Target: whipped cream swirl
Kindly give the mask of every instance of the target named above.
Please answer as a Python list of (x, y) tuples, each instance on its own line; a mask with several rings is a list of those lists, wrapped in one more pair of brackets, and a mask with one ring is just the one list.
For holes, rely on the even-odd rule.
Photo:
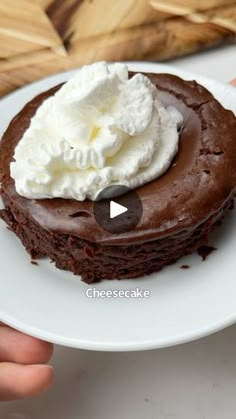
[(11, 175), (15, 182), (17, 192), (24, 197), (32, 199), (51, 198), (57, 197), (82, 201), (86, 199), (95, 200), (100, 191), (111, 185), (124, 185), (131, 188), (135, 188), (161, 176), (168, 168), (178, 149), (178, 128), (182, 122), (182, 115), (174, 108), (164, 108), (159, 101), (157, 89), (144, 74), (136, 74), (129, 79), (127, 66), (123, 64), (109, 64), (102, 62), (84, 67), (52, 96), (44, 101), (37, 111), (15, 150), (14, 160), (11, 164)]

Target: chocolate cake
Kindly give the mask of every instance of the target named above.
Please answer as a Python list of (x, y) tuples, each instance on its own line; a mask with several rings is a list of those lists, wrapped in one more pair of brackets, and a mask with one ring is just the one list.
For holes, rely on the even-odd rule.
[(188, 82), (175, 76), (164, 74), (147, 74), (150, 79), (160, 92), (160, 99), (165, 106), (173, 105), (182, 113), (184, 120), (180, 135), (180, 145), (178, 153), (166, 173), (159, 178), (144, 185), (136, 190), (142, 202), (143, 212), (141, 221), (132, 231), (120, 234), (113, 234), (101, 228), (96, 222), (93, 211), (93, 203), (88, 200), (81, 202), (59, 198), (34, 200), (25, 198), (17, 194), (14, 181), (10, 175), (9, 165), (13, 158), (15, 148), (29, 124), (31, 119), (42, 102), (58, 90), (58, 86), (38, 96), (25, 106), (10, 124), (0, 143), (0, 163), (1, 193), (5, 208), (0, 215), (10, 228), (20, 239), (32, 258), (36, 259), (47, 255), (58, 268), (68, 270), (82, 277), (83, 281), (90, 283), (103, 279), (112, 279), (133, 278), (161, 270), (164, 266), (174, 263), (182, 256), (193, 252), (203, 245), (207, 245), (209, 234), (224, 216), (226, 211), (232, 204), (236, 189), (236, 119), (232, 112), (224, 109), (218, 101), (204, 88), (194, 81)]

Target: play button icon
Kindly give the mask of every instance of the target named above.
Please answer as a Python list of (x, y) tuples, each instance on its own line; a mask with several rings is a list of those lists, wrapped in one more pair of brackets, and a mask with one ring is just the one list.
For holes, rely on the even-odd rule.
[(114, 201), (110, 201), (110, 217), (111, 219), (116, 217), (128, 211), (128, 208), (121, 205)]
[(135, 228), (141, 220), (143, 210), (141, 201), (137, 192), (125, 186), (119, 185), (115, 185), (106, 188), (100, 192), (93, 206), (93, 211), (97, 224), (105, 230), (114, 234), (121, 234), (129, 231)]

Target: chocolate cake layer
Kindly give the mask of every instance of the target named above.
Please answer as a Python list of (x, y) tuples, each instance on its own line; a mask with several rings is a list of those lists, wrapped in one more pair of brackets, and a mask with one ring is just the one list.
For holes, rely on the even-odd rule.
[(208, 243), (208, 235), (222, 220), (227, 209), (231, 207), (232, 203), (232, 197), (228, 199), (223, 208), (200, 225), (194, 229), (174, 234), (164, 238), (145, 242), (131, 246), (127, 245), (116, 246), (112, 245), (105, 245), (87, 241), (71, 235), (54, 233), (53, 234), (41, 227), (32, 219), (27, 218), (20, 212), (16, 208), (5, 194), (2, 194), (6, 209), (1, 211), (1, 217), (7, 224), (12, 231), (18, 236), (33, 259), (49, 256), (55, 264), (57, 268), (72, 271), (74, 274), (81, 275), (83, 281), (87, 283), (97, 282), (103, 279), (121, 279), (138, 277), (160, 271), (165, 266), (175, 263), (181, 257), (192, 253)]
[(82, 202), (60, 199), (29, 200), (17, 194), (14, 182), (9, 173), (9, 165), (13, 158), (14, 150), (36, 110), (45, 99), (60, 89), (60, 85), (36, 97), (13, 119), (0, 144), (0, 171), (2, 186), (2, 194), (6, 209), (1, 213), (2, 217), (23, 242), (29, 252), (35, 257), (49, 255), (59, 268), (68, 269), (82, 276), (85, 281), (89, 282), (103, 278), (118, 278), (133, 277), (159, 270), (164, 266), (175, 261), (183, 255), (191, 252), (207, 242), (207, 236), (232, 201), (236, 188), (236, 119), (232, 112), (225, 110), (206, 89), (194, 82), (186, 82), (174, 76), (147, 74), (160, 91), (160, 99), (165, 106), (173, 105), (183, 114), (184, 122), (180, 135), (180, 147), (177, 155), (168, 171), (161, 177), (137, 189), (143, 205), (143, 215), (140, 223), (133, 230), (123, 234), (112, 234), (104, 230), (96, 223), (93, 211), (93, 203), (88, 200)]

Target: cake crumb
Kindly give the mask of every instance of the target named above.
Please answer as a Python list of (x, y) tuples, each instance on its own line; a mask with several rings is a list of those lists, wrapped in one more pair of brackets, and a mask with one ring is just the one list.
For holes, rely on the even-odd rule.
[(38, 266), (39, 265), (38, 262), (34, 261), (36, 260), (31, 260), (31, 264)]
[(189, 269), (191, 267), (188, 265), (183, 265), (179, 268), (184, 269)]
[(197, 251), (199, 255), (200, 256), (202, 257), (202, 261), (205, 261), (207, 258), (212, 252), (218, 250), (215, 247), (206, 245), (204, 245), (199, 248), (198, 249)]

